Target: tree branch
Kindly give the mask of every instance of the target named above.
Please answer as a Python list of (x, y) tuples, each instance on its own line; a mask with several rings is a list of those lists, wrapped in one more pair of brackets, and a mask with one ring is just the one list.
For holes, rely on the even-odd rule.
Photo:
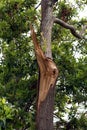
[(35, 8), (35, 10), (38, 9), (41, 4), (41, 1)]
[(83, 38), (82, 34), (84, 34), (84, 32), (87, 27), (87, 25), (85, 25), (80, 33), (77, 33), (76, 29), (71, 25), (70, 25), (62, 20), (59, 19), (54, 17), (54, 23), (56, 23), (67, 29), (69, 29), (73, 35), (77, 38), (82, 39)]

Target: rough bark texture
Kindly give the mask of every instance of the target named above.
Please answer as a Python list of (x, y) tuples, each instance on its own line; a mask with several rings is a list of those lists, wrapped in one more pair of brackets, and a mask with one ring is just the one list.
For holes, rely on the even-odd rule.
[(40, 69), (40, 73), (39, 88), (38, 94), (37, 109), (37, 115), (36, 120), (37, 130), (53, 130), (53, 115), (54, 99), (55, 85), (58, 75), (58, 70), (54, 62), (49, 58), (45, 56), (38, 43), (36, 37), (35, 33), (32, 27), (31, 26), (32, 38), (34, 43), (35, 51), (37, 59), (38, 64)]
[(43, 43), (46, 42), (46, 46), (45, 55), (50, 58), (52, 58), (51, 45), (51, 35), (53, 23), (53, 5), (52, 0), (42, 0), (41, 5), (41, 10), (42, 8), (41, 13), (42, 16), (41, 21), (41, 32), (43, 37), (41, 41), (41, 44), (45, 44)]

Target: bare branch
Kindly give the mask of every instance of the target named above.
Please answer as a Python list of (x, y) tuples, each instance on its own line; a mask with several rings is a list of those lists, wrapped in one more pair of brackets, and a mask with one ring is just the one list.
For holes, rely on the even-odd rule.
[(35, 10), (38, 9), (41, 4), (41, 1), (35, 8)]
[(54, 17), (54, 23), (56, 23), (67, 29), (69, 29), (74, 36), (80, 39), (84, 38), (83, 37), (82, 35), (87, 27), (87, 25), (85, 25), (80, 33), (77, 33), (76, 29), (71, 25), (70, 25), (62, 20), (59, 19)]

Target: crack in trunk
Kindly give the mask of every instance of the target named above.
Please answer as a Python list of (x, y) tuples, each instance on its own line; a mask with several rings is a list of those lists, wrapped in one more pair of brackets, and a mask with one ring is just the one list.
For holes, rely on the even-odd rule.
[(37, 107), (36, 124), (37, 130), (53, 130), (53, 116), (54, 104), (54, 100), (55, 86), (58, 75), (58, 70), (55, 63), (54, 64), (53, 60), (45, 56), (45, 55), (40, 47), (40, 46), (37, 40), (36, 35), (34, 31), (32, 26), (29, 28), (31, 28), (31, 32), (34, 45), (35, 49), (35, 53), (37, 58), (38, 65), (40, 70), (39, 84), (38, 88), (37, 103)]

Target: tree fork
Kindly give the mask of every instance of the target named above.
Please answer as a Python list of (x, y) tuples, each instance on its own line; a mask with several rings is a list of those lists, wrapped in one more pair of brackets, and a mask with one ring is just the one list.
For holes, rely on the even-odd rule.
[(58, 75), (58, 70), (54, 62), (50, 58), (46, 57), (41, 48), (37, 40), (36, 35), (32, 26), (30, 27), (31, 31), (32, 39), (34, 44), (35, 52), (38, 64), (40, 71), (39, 89), (38, 92), (37, 107), (36, 124), (37, 130), (53, 130), (53, 117), (54, 101), (55, 85)]

